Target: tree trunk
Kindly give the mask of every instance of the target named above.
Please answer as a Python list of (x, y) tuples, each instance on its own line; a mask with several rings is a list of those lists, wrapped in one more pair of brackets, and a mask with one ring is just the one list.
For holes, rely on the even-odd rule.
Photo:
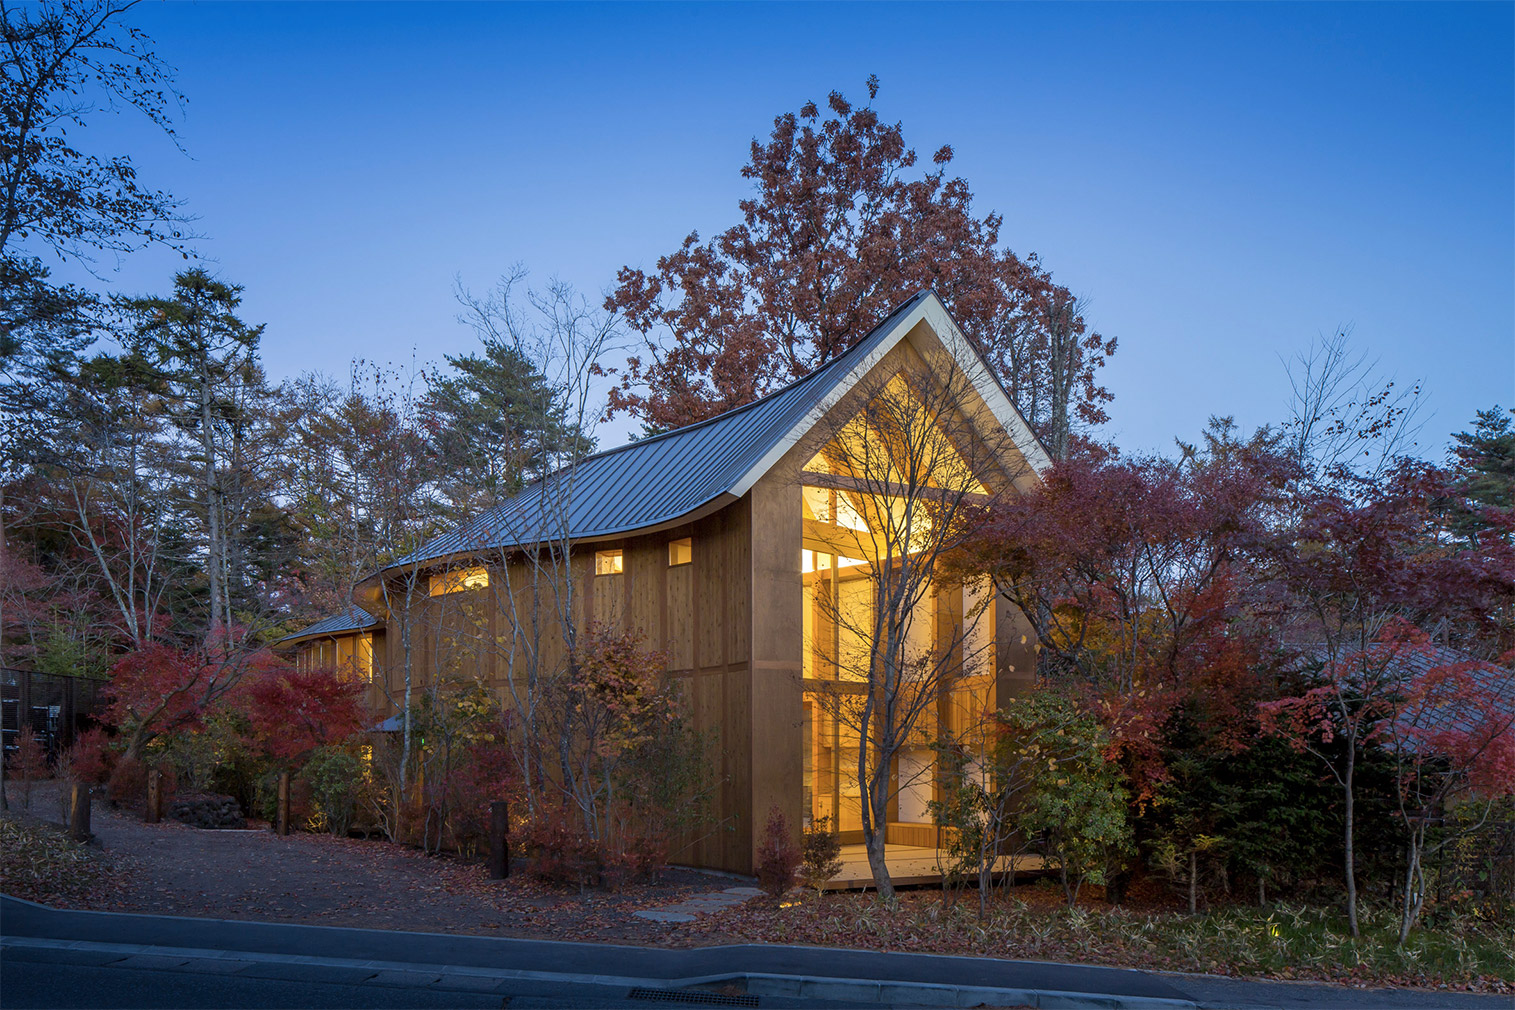
[(1189, 855), (1188, 899), (1189, 913), (1193, 915), (1197, 913), (1197, 849), (1191, 848)]
[(1348, 919), (1351, 936), (1355, 939), (1360, 938), (1356, 881), (1355, 875), (1354, 824), (1355, 808), (1354, 804), (1355, 740), (1349, 740), (1345, 771), (1342, 779), (1344, 791), (1344, 861)]
[(858, 762), (858, 779), (860, 787), (860, 812), (863, 817), (864, 840), (870, 868), (879, 894), (887, 900), (894, 901), (895, 893), (886, 860), (887, 830), (887, 786), (880, 788), (876, 779), (882, 777), (887, 784), (890, 761), (885, 758), (886, 750), (880, 747), (879, 762), (881, 776), (869, 775), (867, 767), (869, 752), (866, 719), (860, 736)]
[(886, 861), (886, 845), (885, 832), (876, 828), (867, 828), (865, 832), (865, 846), (871, 871), (880, 896), (889, 901), (894, 900), (895, 894)]
[(1412, 827), (1407, 845), (1407, 862), (1404, 889), (1401, 924), (1398, 941), (1399, 947), (1404, 945), (1418, 917), (1425, 895), (1425, 886), (1423, 868), (1424, 826)]
[(202, 351), (199, 391), (200, 441), (203, 455), (202, 474), (206, 496), (208, 543), (207, 564), (210, 604), (210, 635), (213, 639), (229, 615), (223, 614), (222, 567), (219, 493), (214, 453), (214, 441), (212, 427), (211, 392), (208, 370), (208, 352)]

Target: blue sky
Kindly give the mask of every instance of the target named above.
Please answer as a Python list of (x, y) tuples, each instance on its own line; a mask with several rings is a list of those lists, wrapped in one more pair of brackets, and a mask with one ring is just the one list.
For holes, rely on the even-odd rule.
[[(148, 2), (139, 13), (187, 97), (180, 152), (127, 116), (91, 129), (91, 146), (132, 152), (145, 179), (187, 200), (213, 270), (247, 287), (243, 318), (266, 323), (265, 362), (278, 378), (313, 368), (343, 376), (353, 355), (401, 363), (469, 349), (473, 334), (454, 320), (453, 277), (479, 289), (519, 261), (540, 281), (557, 274), (597, 298), (623, 264), (648, 267), (692, 229), (710, 235), (736, 220), (747, 146), (780, 113), (836, 88), (861, 99), (868, 73), (883, 80), (876, 106), (924, 154), (950, 142), (981, 210), (1004, 213), (1003, 240), (1019, 253), (1039, 252), (1059, 280), (1090, 299), (1090, 320), (1121, 346), (1104, 379), (1116, 396), (1107, 435), (1129, 449), (1168, 448), (1174, 435), (1194, 436), (1209, 414), (1233, 414), (1246, 427), (1279, 418), (1287, 388), (1280, 360), (1342, 324), (1399, 379), (1425, 378), (1432, 412), (1421, 444), (1431, 456), (1482, 407), (1515, 404), (1515, 10), (1511, 4), (743, 5), (239, 4)], [(110, 281), (127, 291), (165, 290), (178, 262), (162, 253), (133, 256)], [(601, 445), (620, 442), (625, 422), (604, 431)]]

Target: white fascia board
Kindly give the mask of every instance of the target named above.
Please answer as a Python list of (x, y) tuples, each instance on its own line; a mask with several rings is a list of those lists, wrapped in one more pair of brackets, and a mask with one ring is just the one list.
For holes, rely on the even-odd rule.
[(931, 292), (921, 303), (894, 323), (870, 353), (858, 361), (850, 371), (840, 378), (809, 412), (730, 487), (730, 493), (740, 498), (765, 474), (844, 397), (922, 320), (926, 321), (938, 341), (972, 383), (991, 413), (1004, 428), (1038, 477), (1050, 466), (1050, 458), (981, 358), (955, 323), (935, 292)]
[(909, 330), (924, 318), (927, 307), (938, 300), (933, 293), (908, 313), (895, 321), (873, 350), (857, 362), (850, 371), (840, 378), (812, 409), (731, 486), (730, 492), (740, 498), (764, 475), (848, 393), (854, 388), (885, 355), (897, 345)]
[(923, 304), (927, 320), (938, 340), (953, 358), (961, 372), (969, 379), (989, 410), (1009, 435), (1018, 450), (1039, 479), (1051, 465), (1051, 460), (1044, 447), (992, 374), (988, 365), (957, 326), (939, 298), (934, 293)]

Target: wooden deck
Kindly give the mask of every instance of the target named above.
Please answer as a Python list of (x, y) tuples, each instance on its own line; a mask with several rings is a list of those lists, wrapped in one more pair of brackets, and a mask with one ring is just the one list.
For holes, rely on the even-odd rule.
[[(892, 881), (896, 886), (933, 885), (941, 883), (940, 859), (944, 856), (936, 848), (901, 844), (887, 844), (886, 857)], [(828, 883), (827, 890), (851, 890), (872, 887), (873, 879), (864, 846), (860, 844), (842, 845), (843, 871)], [(1040, 872), (1044, 867), (1041, 856), (1022, 855), (1015, 858), (1016, 874)], [(1007, 873), (1010, 868), (1010, 857), (1001, 857), (995, 873)]]

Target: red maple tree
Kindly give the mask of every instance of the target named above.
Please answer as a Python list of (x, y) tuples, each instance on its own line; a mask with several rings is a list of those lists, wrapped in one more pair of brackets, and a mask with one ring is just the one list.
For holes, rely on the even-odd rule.
[(301, 671), (283, 664), (269, 664), (239, 685), (232, 703), (248, 718), (248, 740), (255, 750), (290, 768), (299, 765), (320, 747), (344, 742), (366, 726), (368, 713), (364, 698), (365, 684), (359, 679), (340, 676), (329, 668)]
[(1180, 705), (1208, 723), (1207, 736), (1221, 746), (1240, 749), (1250, 737), (1267, 646), (1257, 628), (1241, 620), (1264, 602), (1253, 565), (1296, 469), (1264, 440), (1239, 443), (1223, 428), (1212, 431), (1206, 450), (1182, 462), (1153, 457), (1122, 458), (1103, 450), (1085, 451), (1056, 464), (1035, 490), (992, 502), (967, 554), (967, 570), (985, 572), (1031, 625), (1040, 648), (1039, 674), (1082, 692), (1110, 730), (1113, 750), (1130, 776), (1139, 804), (1151, 798), (1166, 776), (1161, 757), (1163, 726)]

